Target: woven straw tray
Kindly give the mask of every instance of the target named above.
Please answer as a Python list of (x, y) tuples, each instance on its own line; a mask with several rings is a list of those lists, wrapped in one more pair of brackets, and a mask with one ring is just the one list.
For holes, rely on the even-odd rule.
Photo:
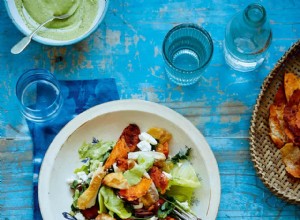
[(292, 72), (300, 76), (300, 40), (289, 49), (277, 63), (275, 67), (265, 79), (254, 109), (251, 122), (250, 133), (250, 151), (253, 163), (258, 175), (266, 186), (277, 196), (291, 203), (300, 204), (300, 179), (292, 178), (285, 170), (285, 166), (281, 159), (281, 153), (275, 146), (271, 140), (269, 134), (269, 126), (268, 122), (269, 116), (269, 107), (273, 102), (276, 93), (278, 88), (283, 82), (283, 77), (285, 72)]

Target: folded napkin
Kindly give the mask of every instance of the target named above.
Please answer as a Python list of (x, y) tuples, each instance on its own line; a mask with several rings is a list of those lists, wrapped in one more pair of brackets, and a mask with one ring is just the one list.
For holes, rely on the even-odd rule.
[(42, 219), (38, 202), (38, 176), (41, 164), (47, 149), (56, 135), (69, 121), (82, 112), (94, 106), (102, 103), (119, 99), (119, 97), (116, 85), (115, 80), (110, 78), (104, 78), (106, 79), (92, 80), (64, 81), (60, 81), (64, 102), (61, 110), (58, 116), (50, 122), (44, 123), (35, 123), (28, 120), (27, 121), (33, 143), (33, 155), (34, 173), (33, 179), (34, 193), (34, 219), (37, 220)]

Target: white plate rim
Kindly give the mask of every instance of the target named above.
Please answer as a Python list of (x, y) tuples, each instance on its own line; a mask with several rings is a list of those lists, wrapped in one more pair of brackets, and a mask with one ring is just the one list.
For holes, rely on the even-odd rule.
[(164, 118), (180, 123), (180, 126), (189, 131), (190, 137), (196, 139), (201, 138), (201, 154), (205, 153), (205, 158), (204, 162), (206, 166), (210, 168), (209, 175), (211, 186), (209, 207), (206, 215), (208, 219), (216, 219), (218, 212), (220, 202), (221, 190), (220, 176), (217, 162), (213, 153), (204, 137), (198, 129), (187, 119), (173, 110), (165, 106), (149, 101), (130, 99), (132, 100), (122, 100), (112, 101), (98, 105), (87, 110), (77, 116), (64, 126), (51, 143), (46, 153), (40, 170), (38, 188), (38, 199), (41, 213), (44, 219), (49, 219), (46, 217), (50, 215), (51, 210), (48, 209), (44, 199), (48, 195), (51, 171), (54, 165), (54, 162), (56, 157), (64, 143), (79, 127), (96, 117), (109, 113), (123, 111), (140, 111), (157, 115)]

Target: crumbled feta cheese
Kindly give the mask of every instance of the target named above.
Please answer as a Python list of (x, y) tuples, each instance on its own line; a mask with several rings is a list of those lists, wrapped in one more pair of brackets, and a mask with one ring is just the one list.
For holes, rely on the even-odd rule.
[(115, 173), (122, 172), (121, 168), (120, 170), (116, 163), (115, 164), (114, 162), (113, 167)]
[(77, 172), (77, 174), (78, 178), (84, 181), (86, 181), (88, 178), (87, 174), (83, 171), (79, 171), (81, 172)]
[(66, 183), (71, 186), (75, 180), (76, 181), (78, 182), (76, 183), (81, 183), (84, 181), (81, 179), (77, 179), (79, 178), (78, 175), (77, 176), (73, 176), (67, 179), (66, 178)]
[(139, 156), (143, 155), (152, 157), (156, 160), (165, 160), (166, 158), (164, 154), (160, 152), (148, 151), (150, 152), (137, 151), (135, 152), (129, 152), (128, 155), (128, 159), (136, 160)]
[(66, 181), (68, 185), (72, 185), (72, 183), (73, 183), (75, 179), (73, 178), (68, 178)]
[(159, 219), (155, 216), (151, 216), (153, 217), (149, 218), (149, 220), (157, 220)]
[(161, 172), (170, 180), (171, 178), (172, 180), (172, 175), (168, 173), (167, 173), (164, 171)]
[(150, 175), (146, 172), (144, 172), (143, 176), (149, 179), (151, 179)]
[(85, 218), (79, 211), (74, 217), (78, 220), (85, 220)]
[(151, 146), (149, 142), (142, 140), (144, 141), (140, 141), (137, 145), (138, 148), (142, 151), (151, 151)]
[(87, 176), (88, 178), (92, 178), (94, 173), (95, 172), (90, 172)]
[(149, 134), (145, 132), (143, 132), (139, 135), (139, 139), (142, 141), (146, 141), (151, 144), (154, 145), (158, 144), (157, 143), (156, 139), (154, 138)]
[(141, 202), (137, 205), (133, 205), (134, 210), (135, 209), (139, 209), (143, 208), (143, 203)]
[(185, 210), (189, 210), (190, 209), (189, 205), (187, 201), (183, 202), (180, 203), (180, 204), (183, 209)]

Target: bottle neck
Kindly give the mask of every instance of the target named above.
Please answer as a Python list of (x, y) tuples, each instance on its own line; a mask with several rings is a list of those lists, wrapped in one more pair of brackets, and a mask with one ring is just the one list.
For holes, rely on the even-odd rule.
[(252, 4), (251, 4), (244, 10), (243, 15), (245, 22), (249, 25), (255, 27), (262, 26), (266, 21), (266, 12), (265, 8), (261, 5), (256, 3)]

